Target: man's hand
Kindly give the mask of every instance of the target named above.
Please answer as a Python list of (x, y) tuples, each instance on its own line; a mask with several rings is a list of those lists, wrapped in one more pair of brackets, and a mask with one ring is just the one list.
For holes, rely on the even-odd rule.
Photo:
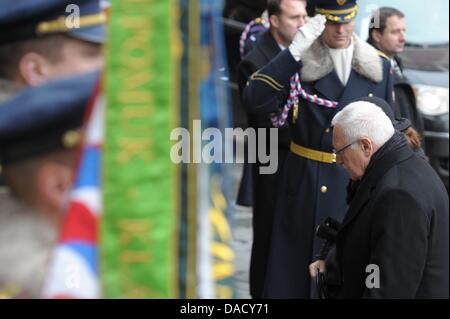
[(309, 267), (310, 275), (312, 279), (316, 279), (315, 278), (318, 272), (322, 273), (325, 272), (325, 261), (323, 260), (318, 260), (310, 265)]
[(290, 52), (297, 61), (301, 60), (302, 55), (313, 43), (322, 33), (325, 28), (326, 18), (322, 15), (317, 15), (314, 17), (309, 19), (304, 26), (301, 27), (297, 32), (289, 48)]

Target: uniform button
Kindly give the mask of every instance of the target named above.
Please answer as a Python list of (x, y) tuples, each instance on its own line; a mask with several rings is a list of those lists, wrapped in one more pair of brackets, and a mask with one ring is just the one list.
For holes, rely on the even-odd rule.
[(372, 97), (374, 96), (373, 93), (371, 93), (367, 96)]
[(329, 129), (328, 127), (325, 131), (325, 133), (330, 133), (331, 131), (330, 127)]
[(321, 192), (323, 193), (327, 193), (328, 189), (326, 186), (322, 186), (321, 188)]

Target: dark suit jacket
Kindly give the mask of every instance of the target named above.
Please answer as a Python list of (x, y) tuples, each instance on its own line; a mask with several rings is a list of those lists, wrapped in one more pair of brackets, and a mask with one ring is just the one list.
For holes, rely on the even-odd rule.
[[(449, 298), (449, 215), (448, 194), (440, 179), (428, 163), (413, 152), (406, 144), (402, 147), (388, 152), (382, 157), (373, 163), (363, 178), (339, 232), (336, 246), (337, 250), (337, 258), (341, 276), (341, 285), (340, 298)], [(370, 273), (366, 273), (367, 265), (378, 265), (380, 272), (380, 289), (366, 289), (366, 280)]]
[[(397, 117), (401, 117), (408, 118), (411, 122), (414, 128), (422, 135), (424, 131), (424, 126), (423, 119), (417, 108), (416, 98), (412, 87), (410, 83), (406, 77), (402, 74), (400, 75), (394, 72), (393, 76), (394, 80), (394, 88), (396, 99), (395, 98), (394, 112)], [(401, 60), (399, 57), (395, 57), (398, 64), (403, 74), (403, 65)]]

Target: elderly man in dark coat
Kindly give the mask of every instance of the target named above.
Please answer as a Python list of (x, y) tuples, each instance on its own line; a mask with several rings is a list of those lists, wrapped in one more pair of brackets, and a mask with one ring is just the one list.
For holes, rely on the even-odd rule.
[[(402, 134), (395, 131), (391, 121), (379, 107), (369, 102), (359, 101), (349, 105), (334, 118), (333, 144), (337, 151), (337, 162), (345, 167), (353, 181), (359, 180), (360, 184), (351, 201), (349, 209), (337, 235), (336, 250), (336, 259), (339, 271), (339, 298), (449, 298), (449, 207), (448, 194), (442, 182), (429, 164), (411, 150)], [(311, 270), (323, 268), (318, 262), (310, 266)]]

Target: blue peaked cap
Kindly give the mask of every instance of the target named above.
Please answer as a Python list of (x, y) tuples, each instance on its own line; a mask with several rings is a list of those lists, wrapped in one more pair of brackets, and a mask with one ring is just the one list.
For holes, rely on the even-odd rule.
[[(51, 34), (66, 34), (72, 37), (91, 42), (98, 43), (104, 43), (106, 35), (106, 14), (102, 9), (100, 5), (100, 0), (41, 0), (37, 1), (27, 0), (0, 0), (0, 44), (9, 43), (43, 36)], [(79, 21), (79, 27), (73, 24), (74, 21)], [(79, 12), (79, 20), (74, 18)]]
[(89, 100), (92, 94), (99, 75), (98, 71), (90, 73), (52, 81), (40, 86), (26, 88), (13, 98), (0, 105), (0, 164), (11, 163), (41, 155), (54, 150), (75, 147), (79, 141), (80, 131)]

